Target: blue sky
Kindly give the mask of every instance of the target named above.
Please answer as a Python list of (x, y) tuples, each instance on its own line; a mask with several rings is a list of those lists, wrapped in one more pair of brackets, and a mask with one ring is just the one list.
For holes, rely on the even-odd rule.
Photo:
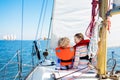
[[(47, 36), (48, 29), (50, 21), (51, 12), (52, 10), (53, 0), (28, 0), (24, 0), (24, 12), (23, 17), (24, 15), (23, 21), (24, 19), (23, 26), (23, 39), (28, 40), (34, 40), (35, 38), (38, 25), (39, 18), (41, 11), (43, 1), (46, 5), (47, 3), (45, 16), (44, 20), (45, 20), (43, 24), (43, 30), (41, 35), (43, 36), (41, 37)], [(21, 7), (22, 3), (22, 0), (0, 0), (0, 39), (2, 39), (4, 35), (11, 34), (15, 34), (18, 40), (21, 39), (21, 17), (22, 19), (21, 14), (22, 16), (21, 12), (22, 6)], [(40, 24), (40, 26), (39, 30), (40, 28), (41, 29), (42, 24), (41, 26)], [(43, 13), (45, 9), (45, 8), (44, 6), (43, 10), (44, 8)], [(43, 20), (43, 16), (42, 19), (40, 20)], [(39, 34), (40, 33), (40, 29), (39, 31)], [(37, 35), (39, 36), (41, 34)]]
[[(35, 38), (38, 25), (39, 18), (42, 5), (42, 2), (45, 1), (46, 4), (46, 1), (48, 1), (47, 4), (46, 12), (45, 17), (45, 22), (43, 24), (42, 37), (43, 39), (44, 35), (46, 37), (48, 32), (48, 28), (49, 26), (51, 13), (53, 4), (53, 0), (29, 0), (24, 0), (24, 16), (23, 33), (23, 39), (26, 40), (34, 40)], [(15, 34), (18, 40), (22, 39), (21, 38), (21, 14), (22, 16), (21, 12), (22, 6), (21, 7), (22, 0), (0, 0), (0, 40), (2, 39), (4, 35), (11, 34)], [(114, 45), (112, 44), (115, 44), (120, 45), (119, 40), (120, 42), (120, 37), (119, 39), (117, 35), (118, 35), (120, 31), (119, 25), (120, 27), (119, 21), (120, 17), (120, 13), (119, 15), (115, 15), (111, 17), (111, 27), (110, 34), (108, 36), (108, 44), (112, 46)], [(40, 24), (40, 30), (41, 28), (42, 24), (41, 26)], [(39, 29), (39, 33), (40, 35), (40, 31)], [(37, 38), (40, 38), (40, 36), (38, 35), (39, 37)]]

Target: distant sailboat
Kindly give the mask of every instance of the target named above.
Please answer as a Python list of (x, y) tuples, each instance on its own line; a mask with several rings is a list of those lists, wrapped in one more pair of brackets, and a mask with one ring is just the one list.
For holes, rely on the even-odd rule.
[(3, 38), (3, 40), (16, 40), (16, 36), (13, 34), (7, 34), (9, 35), (4, 35)]

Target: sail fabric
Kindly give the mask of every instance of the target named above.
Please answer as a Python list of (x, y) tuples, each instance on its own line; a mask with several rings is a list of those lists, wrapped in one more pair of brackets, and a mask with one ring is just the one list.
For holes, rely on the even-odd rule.
[(119, 25), (120, 21), (119, 23), (120, 15), (120, 14), (116, 15), (113, 15), (111, 18), (111, 24), (110, 33), (108, 33), (108, 44), (107, 42), (109, 48), (110, 47), (115, 47), (120, 46), (120, 37), (119, 39), (120, 31), (120, 23)]
[(51, 48), (55, 48), (57, 45), (57, 41), (58, 43), (59, 38), (64, 37), (68, 37), (70, 40), (72, 45), (73, 43), (74, 45), (74, 35), (77, 33), (83, 33), (84, 37), (85, 36), (85, 32), (90, 22), (91, 16), (91, 4), (92, 0), (55, 0), (54, 2), (53, 17), (52, 23), (51, 38), (50, 46)]

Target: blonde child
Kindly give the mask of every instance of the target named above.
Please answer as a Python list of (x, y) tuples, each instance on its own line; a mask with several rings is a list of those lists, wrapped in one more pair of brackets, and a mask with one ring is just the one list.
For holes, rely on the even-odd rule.
[(74, 55), (74, 48), (70, 46), (70, 42), (69, 38), (65, 37), (61, 38), (60, 38), (58, 42), (58, 47), (56, 49), (56, 57), (57, 55), (59, 62), (60, 60), (60, 68), (63, 69), (68, 69), (72, 68), (72, 62)]

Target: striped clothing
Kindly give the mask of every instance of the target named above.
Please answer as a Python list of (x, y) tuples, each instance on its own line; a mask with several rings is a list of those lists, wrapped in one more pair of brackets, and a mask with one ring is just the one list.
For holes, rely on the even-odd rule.
[(80, 58), (84, 57), (88, 55), (88, 50), (87, 45), (84, 45), (76, 47), (75, 56), (73, 66), (73, 68), (78, 68), (78, 66), (83, 66), (88, 64), (89, 60), (83, 59)]

